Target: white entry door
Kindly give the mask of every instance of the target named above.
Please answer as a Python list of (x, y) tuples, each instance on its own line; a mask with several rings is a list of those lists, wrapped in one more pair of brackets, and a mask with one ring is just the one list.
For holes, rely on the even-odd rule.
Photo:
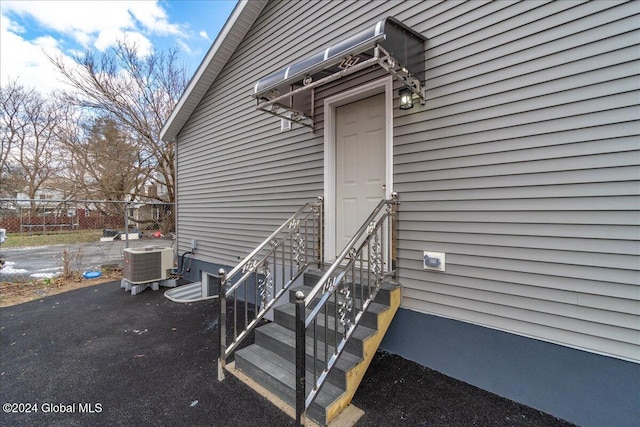
[(336, 243), (335, 254), (339, 254), (380, 201), (385, 197), (385, 182), (386, 172), (385, 149), (386, 145), (385, 94), (381, 94), (336, 108), (336, 187), (335, 191), (336, 223)]

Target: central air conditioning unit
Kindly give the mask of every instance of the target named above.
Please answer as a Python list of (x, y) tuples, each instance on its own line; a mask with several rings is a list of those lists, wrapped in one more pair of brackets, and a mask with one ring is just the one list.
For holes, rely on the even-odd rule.
[(141, 284), (165, 280), (169, 277), (173, 268), (173, 249), (161, 247), (143, 247), (139, 248), (124, 248), (124, 261), (123, 276), (125, 280), (132, 284)]

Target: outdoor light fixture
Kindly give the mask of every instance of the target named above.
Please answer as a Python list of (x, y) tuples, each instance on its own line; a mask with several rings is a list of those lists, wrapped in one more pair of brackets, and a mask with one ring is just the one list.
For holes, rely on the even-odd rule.
[(399, 90), (400, 104), (399, 108), (403, 110), (405, 110), (413, 108), (413, 95), (412, 91), (409, 87), (405, 86), (404, 86)]

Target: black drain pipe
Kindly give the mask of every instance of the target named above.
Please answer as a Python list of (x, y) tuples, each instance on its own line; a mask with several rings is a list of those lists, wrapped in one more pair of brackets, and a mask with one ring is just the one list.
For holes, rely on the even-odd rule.
[(192, 255), (193, 253), (193, 251), (189, 251), (184, 253), (181, 255), (181, 262), (180, 260), (181, 265), (181, 269), (179, 273), (178, 272), (179, 276), (182, 276), (184, 272), (185, 265), (185, 261), (184, 260), (186, 255)]

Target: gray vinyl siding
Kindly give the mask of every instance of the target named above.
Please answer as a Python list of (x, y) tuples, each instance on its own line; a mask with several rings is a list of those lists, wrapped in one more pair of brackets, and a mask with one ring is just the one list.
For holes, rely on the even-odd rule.
[[(305, 129), (295, 129), (286, 133), (279, 133), (279, 120), (269, 115), (256, 112), (251, 96), (254, 83), (263, 76), (276, 70), (287, 58), (288, 52), (277, 53), (277, 40), (284, 40), (295, 31), (301, 35), (303, 31), (295, 29), (306, 19), (301, 15), (283, 25), (275, 26), (269, 23), (275, 16), (284, 21), (286, 4), (272, 4), (267, 6), (220, 74), (212, 87), (180, 133), (178, 139), (178, 214), (179, 250), (186, 250), (191, 238), (200, 238), (198, 256), (208, 261), (226, 265), (234, 265), (302, 204), (322, 194), (323, 170), (323, 156), (322, 137)], [(322, 5), (309, 5), (313, 9)]]
[[(639, 132), (640, 64), (640, 2), (522, 2), (273, 2), (268, 4), (178, 136), (178, 225), (180, 253), (189, 249), (190, 239), (199, 238), (198, 258), (232, 266), (303, 203), (323, 194), (323, 98), (385, 75), (377, 69), (337, 81), (317, 92), (315, 133), (300, 127), (280, 134), (278, 118), (256, 112), (250, 96), (255, 81), (391, 14), (427, 36), (427, 104), (405, 111), (394, 108), (394, 189), (400, 194), (398, 255), (400, 280), (404, 288), (403, 307), (630, 360), (640, 361), (640, 144)], [(422, 250), (446, 252), (447, 269), (443, 274), (422, 270)]]
[[(394, 184), (402, 202), (399, 226), (399, 262), (404, 288), (404, 307), (633, 360), (640, 360), (640, 275), (639, 181), (638, 92), (638, 4), (609, 2), (503, 3), (501, 9), (484, 16), (482, 8), (497, 9), (500, 5), (483, 5), (461, 16), (461, 5), (440, 14), (441, 24), (433, 26), (427, 53), (428, 99), (426, 108), (397, 114), (394, 121)], [(445, 274), (424, 272), (421, 265), (422, 250), (446, 252), (447, 270)], [(411, 26), (432, 27), (428, 17), (414, 16)]]

